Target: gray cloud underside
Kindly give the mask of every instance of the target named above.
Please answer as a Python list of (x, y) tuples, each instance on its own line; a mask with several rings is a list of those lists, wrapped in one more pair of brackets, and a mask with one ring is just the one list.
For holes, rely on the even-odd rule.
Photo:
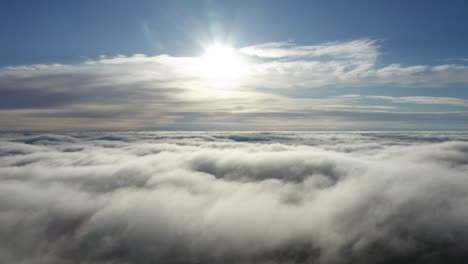
[(2, 134), (0, 145), (0, 257), (1, 263), (227, 263), (465, 263), (468, 259), (468, 208), (468, 135), (463, 133), (411, 133), (405, 132), (355, 133), (153, 133), (134, 133)]

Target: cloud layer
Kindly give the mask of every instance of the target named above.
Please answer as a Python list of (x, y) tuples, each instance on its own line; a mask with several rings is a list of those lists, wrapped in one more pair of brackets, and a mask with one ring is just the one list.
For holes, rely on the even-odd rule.
[[(362, 105), (349, 98), (336, 98), (304, 96), (312, 89), (327, 87), (331, 89), (351, 87), (442, 87), (468, 84), (468, 67), (461, 64), (446, 64), (433, 66), (421, 65), (379, 64), (381, 42), (367, 39), (344, 42), (333, 42), (316, 45), (298, 45), (288, 42), (268, 43), (236, 49), (236, 53), (247, 62), (246, 75), (242, 78), (223, 82), (204, 77), (200, 72), (200, 57), (178, 57), (167, 55), (148, 56), (141, 54), (130, 56), (103, 57), (72, 65), (31, 65), (0, 68), (0, 118), (3, 130), (34, 130), (132, 129), (178, 127), (188, 124), (187, 119), (199, 126), (209, 124), (222, 123), (222, 129), (243, 128), (225, 116), (235, 116), (240, 119), (246, 114), (261, 120), (264, 115), (275, 116), (276, 122), (265, 121), (262, 129), (278, 129), (278, 121), (290, 115), (304, 115), (308, 113), (315, 117), (335, 110), (333, 124), (318, 121), (316, 128), (332, 129), (343, 124), (337, 121), (349, 119), (342, 112), (360, 111), (361, 115), (373, 115), (384, 110), (395, 113), (398, 106)], [(303, 121), (287, 125), (300, 130)], [(452, 100), (450, 105), (466, 106), (465, 102), (458, 103)], [(287, 96), (288, 91), (293, 91), (300, 96)], [(436, 99), (424, 102), (437, 104), (440, 100)], [(252, 122), (248, 128), (253, 129), (258, 122)], [(405, 100), (411, 104), (415, 100)]]
[(467, 211), (468, 193), (468, 135), (460, 133), (155, 133), (134, 133), (2, 134), (0, 149), (0, 238), (0, 262), (9, 263), (284, 263), (460, 263), (468, 259), (466, 244), (468, 237)]

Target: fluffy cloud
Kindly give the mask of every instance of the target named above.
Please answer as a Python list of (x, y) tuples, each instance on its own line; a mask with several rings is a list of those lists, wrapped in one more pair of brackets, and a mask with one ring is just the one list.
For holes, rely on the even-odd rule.
[[(200, 74), (200, 57), (178, 57), (166, 55), (150, 56), (143, 55), (104, 57), (72, 65), (31, 65), (0, 68), (0, 120), (6, 130), (49, 129), (119, 129), (162, 128), (176, 126), (194, 115), (211, 117), (203, 119), (206, 124), (216, 112), (219, 120), (224, 116), (249, 114), (261, 119), (263, 115), (299, 115), (311, 112), (335, 111), (337, 119), (346, 119), (340, 112), (360, 111), (371, 115), (382, 110), (396, 110), (394, 106), (370, 105), (358, 105), (350, 98), (301, 98), (286, 96), (284, 91), (294, 90), (300, 94), (306, 94), (308, 90), (321, 87), (366, 87), (371, 86), (440, 87), (468, 83), (468, 68), (463, 65), (447, 64), (435, 66), (417, 65), (404, 66), (399, 64), (383, 65), (377, 64), (380, 54), (378, 41), (363, 39), (346, 42), (334, 42), (311, 46), (303, 46), (292, 43), (269, 43), (240, 48), (236, 51), (248, 64), (247, 74), (240, 79), (227, 81), (214, 80)], [(340, 124), (328, 125), (322, 122), (319, 127), (329, 128)], [(273, 129), (277, 127), (271, 126), (263, 129)], [(225, 123), (231, 122), (224, 118)], [(296, 129), (301, 124), (295, 124)]]
[(134, 133), (2, 134), (0, 149), (0, 235), (3, 241), (0, 245), (0, 262), (11, 263), (310, 263), (444, 263), (462, 262), (468, 258), (465, 245), (468, 238), (467, 209), (468, 136), (462, 133), (153, 133)]

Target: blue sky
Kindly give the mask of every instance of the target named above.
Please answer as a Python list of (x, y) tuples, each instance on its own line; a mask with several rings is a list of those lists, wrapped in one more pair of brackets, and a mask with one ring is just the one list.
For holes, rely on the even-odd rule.
[[(3, 1), (0, 9), (0, 31), (3, 37), (0, 43), (0, 89), (4, 96), (0, 101), (0, 119), (6, 124), (2, 130), (113, 129), (347, 129), (404, 129), (467, 129), (468, 113), (467, 70), (468, 60), (468, 1), (449, 1), (273, 1), (54, 1)], [(190, 58), (197, 58), (215, 41), (229, 46), (251, 61), (249, 79), (232, 81), (228, 89), (214, 81), (185, 82), (186, 78), (199, 78), (191, 73), (173, 73), (192, 66)], [(141, 74), (147, 71), (155, 72), (153, 76)], [(274, 52), (267, 56), (259, 55), (266, 51)], [(207, 86), (217, 95), (210, 95)], [(277, 56), (286, 51), (289, 56)], [(225, 100), (224, 107), (216, 103)], [(25, 98), (32, 96), (37, 100)]]
[(316, 1), (208, 1), (121, 1), (63, 1), (57, 0), (45, 1), (3, 0), (0, 12), (0, 29), (4, 37), (0, 45), (0, 56), (2, 65), (73, 61), (79, 60), (83, 57), (94, 57), (104, 54), (123, 54), (130, 55), (135, 53), (156, 54), (160, 53), (185, 54), (200, 51), (195, 39), (224, 38), (232, 36), (235, 45), (242, 46), (266, 42), (294, 40), (298, 43), (305, 44), (366, 38), (385, 40), (383, 63), (393, 62), (435, 64), (444, 59), (466, 57), (468, 42), (467, 15), (468, 3), (462, 0), (440, 1), (408, 1), (338, 0)]

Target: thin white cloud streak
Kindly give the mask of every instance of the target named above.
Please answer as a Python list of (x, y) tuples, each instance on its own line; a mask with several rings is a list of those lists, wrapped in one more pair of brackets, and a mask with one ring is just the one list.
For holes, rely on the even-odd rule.
[(346, 60), (351, 59), (374, 62), (377, 58), (379, 53), (378, 50), (379, 49), (378, 42), (373, 40), (364, 39), (347, 42), (332, 42), (314, 46), (299, 46), (292, 42), (281, 42), (260, 44), (247, 47), (240, 49), (240, 52), (252, 56), (263, 58), (283, 59), (294, 58), (302, 59), (307, 58), (312, 59), (321, 57), (326, 60), (327, 59), (334, 58)]
[(395, 263), (411, 259), (413, 263), (465, 262), (468, 232), (466, 203), (468, 199), (467, 171), (468, 136), (462, 133), (368, 133), (74, 133), (57, 135), (51, 134), (2, 134), (0, 149), (0, 234), (4, 242), (0, 244), (0, 261), (7, 263), (116, 263), (283, 263)]
[(396, 103), (403, 103), (426, 104), (438, 104), (445, 105), (460, 106), (467, 107), (468, 105), (468, 100), (458, 98), (448, 97), (439, 97), (417, 96), (401, 97), (379, 96), (368, 96), (368, 98), (379, 99), (385, 100)]
[(444, 105), (457, 106), (468, 107), (468, 100), (459, 98), (449, 97), (442, 97), (420, 96), (404, 96), (400, 97), (388, 96), (375, 96), (357, 95), (351, 94), (349, 95), (345, 95), (337, 96), (337, 98), (358, 100), (363, 99), (374, 99), (387, 101), (393, 103), (405, 103), (416, 104), (439, 105)]
[(448, 58), (446, 59), (441, 60), (444, 61), (453, 61), (464, 62), (468, 62), (468, 58)]

